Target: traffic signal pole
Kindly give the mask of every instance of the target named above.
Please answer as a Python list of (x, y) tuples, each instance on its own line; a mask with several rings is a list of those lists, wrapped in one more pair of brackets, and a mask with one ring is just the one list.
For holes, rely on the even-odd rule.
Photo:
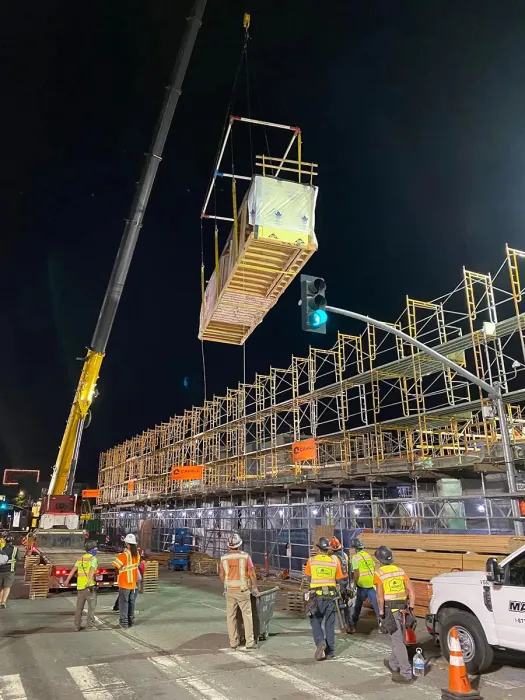
[(490, 384), (478, 377), (440, 353), (402, 331), (386, 323), (364, 315), (348, 310), (330, 306), (325, 306), (326, 312), (346, 316), (373, 326), (398, 337), (453, 371), (471, 383), (477, 386), (487, 393), (492, 402), (499, 419), (503, 457), (507, 477), (509, 493), (511, 497), (511, 510), (516, 535), (524, 535), (523, 523), (520, 519), (519, 504), (513, 495), (517, 492), (514, 458), (507, 425), (507, 419), (501, 386), (499, 383)]

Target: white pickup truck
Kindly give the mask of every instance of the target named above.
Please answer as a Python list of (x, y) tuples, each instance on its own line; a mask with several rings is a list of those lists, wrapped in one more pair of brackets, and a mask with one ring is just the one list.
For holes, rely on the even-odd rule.
[(495, 649), (525, 651), (525, 545), (505, 558), (499, 565), (494, 558), (488, 558), (485, 572), (453, 572), (440, 575), (431, 580), (431, 595), (426, 623), (428, 631), (438, 639), (444, 656), (449, 659), (448, 637), (452, 626), (456, 627), (468, 672), (477, 673), (484, 671), (491, 665)]

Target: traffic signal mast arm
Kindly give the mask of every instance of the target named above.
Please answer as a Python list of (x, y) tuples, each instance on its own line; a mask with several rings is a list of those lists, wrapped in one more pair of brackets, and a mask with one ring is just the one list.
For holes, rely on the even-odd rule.
[(205, 9), (207, 0), (195, 0), (175, 63), (162, 108), (155, 130), (152, 144), (146, 159), (129, 216), (126, 223), (118, 253), (115, 261), (91, 344), (86, 357), (56, 461), (48, 493), (53, 496), (72, 492), (80, 443), (87, 415), (94, 397), (100, 369), (136, 244), (165, 143), (181, 91), (183, 82)]
[[(349, 310), (329, 306), (325, 306), (326, 312), (334, 313), (352, 318), (374, 326), (386, 332), (397, 336), (407, 343), (414, 346), (423, 353), (428, 355), (467, 380), (485, 391), (491, 399), (499, 421), (503, 456), (506, 471), (509, 493), (513, 494), (517, 492), (514, 456), (508, 430), (507, 417), (504, 404), (501, 385), (499, 383), (489, 384), (445, 356), (397, 328), (376, 319)], [(511, 503), (512, 514), (515, 524), (515, 533), (519, 536), (523, 535), (523, 524), (520, 519), (519, 502), (513, 497)]]

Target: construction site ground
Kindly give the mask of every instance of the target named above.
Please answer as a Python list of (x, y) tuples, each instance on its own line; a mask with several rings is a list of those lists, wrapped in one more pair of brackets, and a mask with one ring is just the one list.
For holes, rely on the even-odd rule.
[[(76, 594), (66, 591), (45, 599), (27, 600), (27, 585), (18, 577), (7, 608), (0, 611), (0, 700), (69, 700), (73, 697), (89, 700), (128, 700), (148, 698), (186, 700), (201, 698), (209, 700), (358, 700), (408, 700), (441, 699), (441, 688), (447, 686), (447, 667), (420, 620), (419, 639), (429, 661), (427, 675), (408, 687), (393, 684), (382, 662), (389, 654), (389, 640), (378, 633), (373, 614), (364, 617), (357, 634), (338, 638), (335, 661), (314, 662), (314, 648), (307, 619), (300, 614), (284, 612), (285, 598), (279, 595), (268, 641), (260, 643), (258, 652), (230, 651), (226, 631), (225, 604), (218, 578), (162, 570), (158, 591), (139, 596), (136, 625), (128, 631), (118, 630), (118, 615), (111, 610), (115, 597), (115, 592), (105, 591), (99, 595), (97, 610), (98, 630), (75, 632), (72, 626)], [(525, 695), (525, 657), (498, 655), (494, 668), (472, 683), (486, 700), (519, 699)]]

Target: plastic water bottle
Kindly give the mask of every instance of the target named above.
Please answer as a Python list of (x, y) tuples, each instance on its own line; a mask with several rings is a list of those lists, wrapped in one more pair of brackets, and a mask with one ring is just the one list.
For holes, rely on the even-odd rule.
[(417, 648), (415, 654), (413, 658), (413, 673), (415, 677), (420, 676), (425, 676), (425, 659), (421, 648)]

